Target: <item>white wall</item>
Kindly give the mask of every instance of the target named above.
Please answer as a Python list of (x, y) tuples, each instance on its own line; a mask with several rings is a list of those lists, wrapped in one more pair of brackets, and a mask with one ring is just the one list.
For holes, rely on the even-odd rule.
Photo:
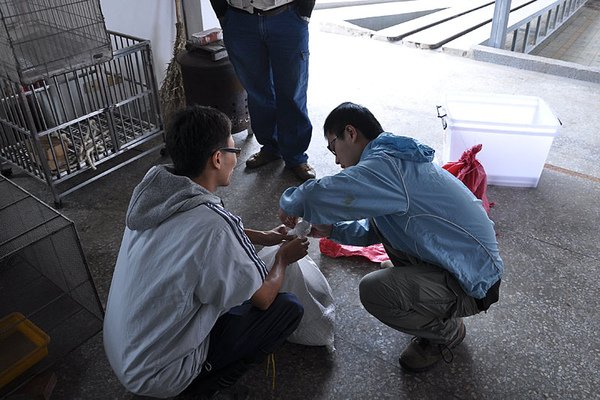
[[(153, 54), (155, 73), (159, 87), (164, 77), (166, 68), (172, 57), (173, 47), (176, 33), (175, 26), (176, 21), (175, 10), (175, 2), (167, 0), (101, 0), (101, 5), (107, 28), (110, 30), (150, 40)], [(188, 32), (191, 33), (219, 26), (216, 18), (208, 0), (184, 0), (184, 4), (187, 23), (189, 27)]]
[(193, 33), (220, 26), (217, 18), (213, 11), (209, 0), (183, 0), (186, 17), (188, 35), (189, 37)]

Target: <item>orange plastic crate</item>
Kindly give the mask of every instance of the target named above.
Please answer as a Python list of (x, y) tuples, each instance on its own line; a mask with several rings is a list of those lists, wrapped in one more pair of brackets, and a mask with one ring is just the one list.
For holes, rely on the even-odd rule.
[(48, 350), (47, 346), (50, 340), (49, 336), (20, 313), (16, 312), (8, 315), (0, 320), (0, 388), (2, 388), (38, 362), (48, 355)]

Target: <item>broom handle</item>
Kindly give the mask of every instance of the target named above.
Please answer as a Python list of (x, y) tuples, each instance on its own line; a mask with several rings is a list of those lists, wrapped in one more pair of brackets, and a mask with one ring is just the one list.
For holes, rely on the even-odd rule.
[(176, 22), (177, 34), (181, 36), (183, 32), (183, 37), (186, 37), (185, 32), (185, 24), (183, 12), (183, 7), (182, 0), (175, 0)]
[(176, 36), (174, 44), (174, 54), (175, 56), (181, 51), (185, 48), (186, 41), (187, 35), (185, 24), (185, 18), (182, 0), (175, 0), (176, 22)]
[(183, 20), (182, 0), (175, 0), (176, 21), (178, 23), (182, 22)]

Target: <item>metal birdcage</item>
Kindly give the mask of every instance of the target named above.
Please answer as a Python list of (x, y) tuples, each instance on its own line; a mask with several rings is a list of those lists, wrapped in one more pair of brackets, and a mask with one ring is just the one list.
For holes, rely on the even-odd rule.
[[(102, 329), (103, 310), (75, 228), (74, 223), (15, 184), (0, 176), (0, 321), (0, 398), (13, 392), (96, 334)], [(24, 322), (35, 325), (49, 339), (49, 343), (37, 344), (34, 336), (29, 343), (26, 337), (19, 337), (19, 325)], [(35, 349), (38, 345), (46, 354), (37, 354)], [(32, 330), (21, 330), (25, 335)], [(6, 376), (14, 372), (11, 380)]]
[[(115, 160), (119, 164), (100, 173), (99, 165), (141, 145), (163, 133), (163, 127), (149, 41), (110, 32), (113, 59), (103, 63), (56, 75), (29, 85), (22, 85), (0, 77), (0, 158), (20, 167), (29, 174), (47, 183), (50, 187), (56, 204), (60, 205), (63, 197), (112, 171), (161, 147), (162, 141), (150, 149), (146, 147), (139, 153), (125, 159), (121, 157)], [(67, 181), (79, 175), (74, 186), (66, 187)]]
[(25, 84), (31, 84), (45, 78), (107, 61), (113, 56), (109, 36), (106, 30), (99, 0), (0, 0), (0, 76), (14, 82)]

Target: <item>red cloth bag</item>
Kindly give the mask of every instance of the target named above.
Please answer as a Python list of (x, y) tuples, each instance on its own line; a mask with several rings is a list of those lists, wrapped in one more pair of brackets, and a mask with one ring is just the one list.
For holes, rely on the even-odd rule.
[(482, 150), (482, 144), (478, 144), (464, 152), (458, 161), (445, 163), (442, 167), (455, 176), (465, 184), (477, 198), (481, 200), (484, 208), (489, 213), (490, 208), (495, 204), (489, 202), (486, 194), (487, 188), (487, 176), (484, 167), (476, 158), (476, 154)]
[(376, 244), (366, 247), (343, 245), (337, 243), (327, 238), (321, 238), (319, 242), (319, 248), (322, 254), (334, 258), (356, 256), (364, 257), (373, 262), (380, 263), (389, 259), (389, 258), (382, 244)]

